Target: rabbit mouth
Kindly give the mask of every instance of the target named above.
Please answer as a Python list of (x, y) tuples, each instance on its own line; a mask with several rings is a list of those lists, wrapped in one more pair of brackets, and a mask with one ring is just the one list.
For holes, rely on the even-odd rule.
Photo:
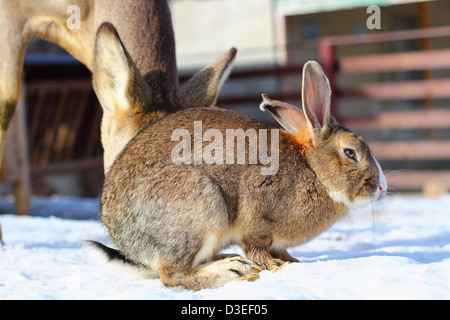
[[(386, 180), (384, 176), (380, 170), (380, 172), (378, 184), (376, 181), (370, 188), (369, 186), (369, 191), (363, 191), (361, 195), (355, 197), (356, 199), (360, 199), (358, 207), (364, 206), (364, 205), (383, 200), (387, 194), (387, 185)], [(367, 185), (366, 188), (362, 188), (367, 190)]]
[(361, 208), (369, 204), (374, 202), (381, 201), (386, 195), (387, 188), (384, 183), (379, 185), (375, 187), (364, 186), (360, 190), (356, 195), (352, 196), (342, 190), (338, 190), (333, 188), (327, 187), (328, 195), (332, 198), (334, 202), (338, 203), (342, 203), (350, 209), (354, 209)]
[(379, 183), (376, 190), (374, 195), (375, 201), (379, 201), (383, 199), (387, 194), (388, 186), (387, 180), (377, 160), (374, 158), (376, 165), (378, 169), (379, 175)]
[(379, 201), (383, 199), (387, 194), (387, 188), (380, 184), (380, 185), (376, 191), (374, 195), (374, 201)]
[(359, 207), (371, 203), (380, 201), (385, 198), (387, 194), (388, 184), (385, 176), (378, 162), (372, 154), (371, 155), (373, 160), (376, 166), (377, 172), (376, 176), (372, 176), (367, 178), (364, 185), (356, 195), (355, 199), (360, 199), (360, 203)]

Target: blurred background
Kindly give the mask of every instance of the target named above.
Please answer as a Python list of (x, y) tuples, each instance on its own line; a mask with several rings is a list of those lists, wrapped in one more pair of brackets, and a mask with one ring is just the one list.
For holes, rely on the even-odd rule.
[[(233, 71), (223, 87), (217, 105), (246, 113), (262, 121), (273, 124), (272, 118), (258, 109), (262, 92), (273, 98), (301, 106), (301, 72), (304, 62), (313, 59), (319, 61), (330, 79), (333, 92), (332, 113), (348, 128), (363, 135), (386, 172), (391, 189), (397, 192), (420, 192), (435, 196), (450, 190), (450, 0), (425, 1), (375, 0), (169, 0), (176, 42), (177, 60), (181, 84), (197, 71), (223, 54), (233, 46), (239, 50)], [(24, 111), (25, 137), (8, 140), (7, 157), (0, 174), (0, 196), (15, 195), (26, 183), (31, 196), (55, 195), (96, 198), (100, 195), (103, 182), (102, 151), (100, 140), (100, 123), (102, 112), (92, 88), (90, 72), (61, 48), (36, 37), (30, 42), (25, 62)], [(29, 166), (29, 179), (19, 182), (18, 167), (24, 163)], [(18, 143), (28, 151), (25, 159), (17, 153)], [(376, 11), (366, 11), (371, 4), (379, 7), (379, 17)], [(11, 129), (10, 135), (21, 130)]]

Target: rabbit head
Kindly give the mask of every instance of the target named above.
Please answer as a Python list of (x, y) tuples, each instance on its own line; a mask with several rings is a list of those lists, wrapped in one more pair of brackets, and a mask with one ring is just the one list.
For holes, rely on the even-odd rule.
[(344, 204), (350, 208), (361, 206), (381, 198), (387, 193), (387, 182), (381, 168), (364, 139), (359, 135), (352, 132), (341, 125), (330, 113), (330, 104), (331, 90), (328, 80), (319, 64), (314, 61), (310, 61), (305, 64), (303, 71), (302, 90), (302, 97), (303, 111), (287, 103), (268, 99), (267, 96), (263, 95), (264, 100), (261, 106), (262, 111), (267, 109), (287, 132), (300, 148), (310, 166), (320, 181), (326, 188), (330, 197), (336, 202)]

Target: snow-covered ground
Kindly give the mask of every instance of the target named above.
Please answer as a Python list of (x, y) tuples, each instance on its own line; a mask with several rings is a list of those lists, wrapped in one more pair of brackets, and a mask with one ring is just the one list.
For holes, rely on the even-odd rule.
[[(260, 279), (253, 282), (232, 282), (221, 288), (193, 292), (180, 288), (166, 288), (156, 278), (146, 278), (119, 270), (92, 259), (82, 246), (79, 240), (92, 239), (111, 245), (106, 233), (98, 218), (98, 201), (60, 198), (34, 200), (35, 216), (0, 215), (0, 220), (6, 245), (0, 252), (0, 300), (7, 299), (450, 299), (450, 194), (437, 199), (403, 195), (390, 197), (381, 205), (356, 212), (307, 244), (291, 249), (290, 253), (302, 262), (287, 266), (275, 273), (264, 271), (260, 273)], [(226, 252), (241, 252), (239, 248), (233, 247)]]

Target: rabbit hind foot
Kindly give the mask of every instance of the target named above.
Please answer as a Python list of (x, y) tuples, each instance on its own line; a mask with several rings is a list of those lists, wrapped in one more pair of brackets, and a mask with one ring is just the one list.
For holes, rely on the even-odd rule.
[(219, 260), (212, 261), (207, 263), (201, 264), (190, 270), (174, 271), (171, 267), (160, 268), (159, 272), (161, 281), (166, 285), (171, 287), (176, 286), (182, 286), (187, 289), (196, 291), (208, 288), (218, 288), (231, 281), (241, 281), (243, 280), (252, 281), (257, 279), (262, 268), (250, 260), (242, 257), (233, 255)]

